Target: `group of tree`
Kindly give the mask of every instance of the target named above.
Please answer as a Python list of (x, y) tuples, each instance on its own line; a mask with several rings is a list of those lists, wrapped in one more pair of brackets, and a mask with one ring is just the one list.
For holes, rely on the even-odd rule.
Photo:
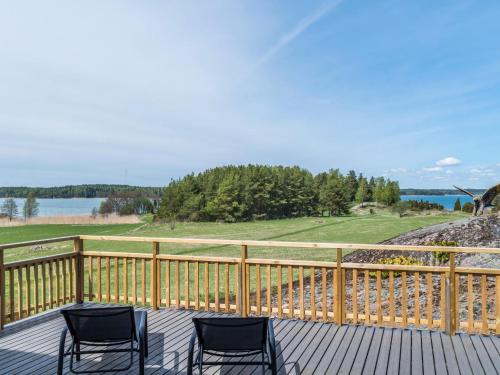
[(409, 200), (408, 199), (409, 209), (414, 211), (435, 210), (444, 210), (444, 206), (440, 204), (422, 200)]
[(135, 193), (139, 192), (146, 197), (154, 199), (159, 199), (162, 194), (162, 188), (158, 187), (144, 187), (124, 185), (92, 184), (87, 184), (83, 185), (71, 185), (55, 187), (0, 187), (0, 198), (26, 198), (30, 193), (39, 198), (107, 198), (113, 194), (122, 193)]
[(346, 176), (336, 169), (314, 175), (306, 169), (296, 167), (252, 165), (245, 166), (227, 166), (210, 169), (196, 175), (190, 174), (181, 179), (173, 180), (164, 190), (163, 198), (154, 218), (161, 220), (218, 221), (230, 222), (263, 219), (272, 219), (310, 216), (339, 215), (347, 214), (353, 202), (362, 203), (375, 200), (381, 204), (391, 205), (399, 200), (399, 184), (381, 177), (368, 179), (351, 170)]
[(444, 206), (436, 203), (432, 203), (428, 201), (418, 200), (401, 200), (392, 206), (393, 208), (393, 212), (398, 213), (401, 218), (409, 211), (414, 211), (421, 212), (427, 210), (444, 210)]
[[(401, 189), (401, 195), (439, 195), (437, 196), (449, 195), (464, 194), (456, 189), (425, 189), (407, 188), (405, 189)], [(483, 194), (486, 190), (484, 189), (467, 188), (467, 190), (474, 194), (479, 195)]]
[[(128, 215), (135, 214), (140, 215), (142, 214), (153, 213), (155, 208), (155, 202), (158, 202), (150, 199), (142, 193), (138, 191), (131, 191), (129, 192), (119, 192), (111, 194), (107, 199), (101, 202), (99, 209), (99, 213), (103, 215), (114, 213), (121, 215)], [(96, 209), (94, 209), (92, 213), (93, 217), (97, 214)]]
[[(22, 211), (24, 219), (28, 219), (38, 215), (38, 207), (39, 205), (34, 194), (30, 192), (24, 202)], [(12, 198), (7, 198), (5, 200), (0, 208), (0, 215), (6, 217), (11, 221), (18, 215), (18, 209), (16, 201)]]

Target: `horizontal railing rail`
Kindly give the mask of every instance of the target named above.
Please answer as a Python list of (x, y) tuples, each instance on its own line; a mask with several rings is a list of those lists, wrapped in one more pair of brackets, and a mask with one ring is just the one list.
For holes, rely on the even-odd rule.
[[(82, 235), (55, 238), (0, 245), (0, 328), (6, 324), (70, 302), (92, 301), (152, 306), (156, 309), (162, 306), (210, 311), (234, 312), (246, 316), (250, 314), (330, 321), (340, 324), (345, 323), (440, 329), (452, 334), (457, 330), (500, 334), (500, 269), (491, 268), (455, 267), (455, 253), (500, 254), (500, 248), (489, 248), (356, 244), (212, 239), (103, 236)], [(449, 254), (449, 265), (440, 266), (375, 264), (342, 262), (344, 249), (380, 251), (445, 252)], [(248, 257), (248, 247), (271, 248), (331, 249), (336, 261), (286, 260)], [(4, 263), (4, 252), (9, 249), (34, 246), (73, 240), (73, 252), (8, 263)], [(240, 257), (226, 257), (162, 254), (159, 249), (162, 243), (184, 245), (204, 245), (239, 246)], [(151, 243), (151, 252), (133, 252), (84, 250), (84, 241), (115, 241)]]

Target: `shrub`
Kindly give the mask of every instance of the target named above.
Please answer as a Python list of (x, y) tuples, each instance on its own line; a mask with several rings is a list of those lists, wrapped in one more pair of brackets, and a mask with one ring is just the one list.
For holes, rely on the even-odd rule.
[(462, 207), (462, 211), (468, 213), (472, 213), (474, 208), (474, 204), (470, 202), (465, 202)]
[[(459, 246), (457, 242), (455, 241), (451, 241), (444, 240), (440, 241), (432, 241), (427, 244), (427, 246), (438, 246), (455, 247)], [(433, 256), (440, 264), (445, 263), (449, 261), (449, 253), (447, 252), (443, 252), (439, 251), (437, 252), (433, 252)]]
[[(383, 258), (377, 261), (378, 264), (401, 265), (423, 265), (423, 262), (412, 257), (400, 256), (396, 256), (398, 257), (387, 258)], [(381, 275), (384, 279), (389, 277), (389, 271), (382, 271)], [(401, 272), (395, 270), (394, 275), (397, 277), (401, 275)], [(376, 272), (370, 272), (370, 276), (376, 276)]]

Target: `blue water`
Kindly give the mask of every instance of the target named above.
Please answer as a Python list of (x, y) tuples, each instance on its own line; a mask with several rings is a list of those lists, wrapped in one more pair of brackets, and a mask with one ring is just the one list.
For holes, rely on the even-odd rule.
[[(94, 207), (99, 208), (100, 204), (104, 199), (102, 198), (90, 198), (54, 199), (41, 199), (37, 199), (39, 206), (39, 212), (38, 216), (51, 216), (74, 215), (89, 215)], [(466, 202), (472, 202), (472, 199), (466, 195), (446, 195), (442, 196), (430, 195), (405, 195), (401, 196), (401, 200), (422, 200), (443, 205), (445, 209), (452, 210), (457, 197), (460, 199), (462, 205)], [(24, 203), (24, 199), (19, 199), (15, 198), (18, 208), (19, 216), (22, 216), (22, 208)], [(4, 199), (0, 197), (0, 205), (3, 204)]]
[(402, 195), (400, 199), (405, 201), (410, 200), (416, 200), (421, 201), (419, 200), (427, 201), (433, 203), (437, 203), (442, 205), (448, 210), (453, 210), (456, 199), (459, 198), (462, 206), (467, 202), (472, 202), (472, 198), (467, 195), (441, 195), (443, 196), (435, 195)]
[[(99, 208), (100, 204), (104, 199), (102, 198), (82, 198), (60, 199), (56, 198), (52, 199), (43, 199), (41, 198), (36, 200), (39, 204), (39, 211), (38, 216), (46, 216), (89, 215), (94, 207)], [(22, 217), (22, 210), (25, 199), (17, 198), (15, 200), (18, 207), (18, 215)], [(3, 205), (4, 198), (0, 198), (0, 205)]]

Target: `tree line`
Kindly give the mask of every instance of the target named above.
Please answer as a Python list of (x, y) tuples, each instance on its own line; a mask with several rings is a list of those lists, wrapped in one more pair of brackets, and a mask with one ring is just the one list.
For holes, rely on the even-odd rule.
[(158, 187), (144, 187), (125, 185), (93, 184), (86, 184), (82, 185), (70, 185), (54, 187), (0, 187), (0, 198), (26, 198), (30, 193), (39, 198), (107, 198), (113, 194), (122, 193), (134, 193), (139, 192), (143, 195), (149, 198), (160, 198), (162, 194), (162, 188)]
[(399, 201), (399, 184), (395, 181), (388, 180), (383, 177), (376, 177), (367, 178), (351, 170), (344, 176), (337, 168), (314, 175), (307, 170), (296, 166), (292, 167), (255, 165), (226, 166), (209, 169), (196, 175), (190, 174), (180, 179), (171, 181), (164, 191), (160, 205), (154, 217), (158, 220), (218, 221), (231, 222), (264, 219), (273, 219), (309, 216), (342, 215), (349, 213), (350, 208), (354, 202), (361, 204), (372, 200), (389, 206)]

